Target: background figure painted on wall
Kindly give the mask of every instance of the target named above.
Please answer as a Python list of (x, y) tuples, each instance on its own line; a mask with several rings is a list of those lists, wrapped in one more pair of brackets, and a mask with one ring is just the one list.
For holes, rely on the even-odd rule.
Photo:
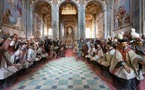
[(4, 24), (8, 24), (9, 22), (9, 16), (13, 16), (12, 15), (9, 8), (7, 8), (5, 13), (3, 17), (3, 22)]
[(22, 16), (22, 0), (18, 0), (17, 7), (17, 12), (20, 13), (18, 14)]
[(115, 15), (114, 20), (114, 26), (117, 27), (118, 27), (118, 24), (117, 15)]
[(114, 7), (114, 26), (115, 28), (124, 27), (128, 25), (130, 25), (131, 21), (130, 23), (130, 5), (129, 7), (130, 3), (130, 0), (115, 0)]
[(4, 0), (4, 5), (3, 20), (3, 24), (7, 26), (11, 26), (9, 27), (13, 26), (15, 26), (11, 28), (16, 28), (23, 29), (22, 26), (22, 0)]
[(17, 22), (14, 26), (19, 28), (22, 29), (22, 24), (21, 26), (22, 19), (23, 18), (19, 16), (17, 19)]
[(12, 8), (14, 8), (15, 4), (14, 0), (8, 0), (6, 1), (10, 3)]

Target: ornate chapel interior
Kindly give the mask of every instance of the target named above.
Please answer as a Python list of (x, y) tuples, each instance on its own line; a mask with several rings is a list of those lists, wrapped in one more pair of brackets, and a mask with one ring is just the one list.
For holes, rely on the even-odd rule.
[[(65, 67), (64, 71), (68, 68), (74, 67), (75, 69), (71, 68), (77, 73), (77, 68), (92, 67), (90, 64), (85, 64), (78, 61), (77, 65), (74, 61), (65, 61), (67, 58), (68, 60), (71, 58), (69, 57), (71, 50), (73, 46), (74, 48), (75, 41), (83, 39), (86, 40), (104, 40), (110, 37), (114, 37), (122, 32), (127, 35), (131, 35), (130, 34), (132, 27), (141, 37), (145, 36), (145, 0), (0, 0), (0, 41), (1, 43), (1, 38), (5, 39), (14, 34), (17, 34), (19, 37), (28, 39), (34, 38), (37, 40), (44, 39), (48, 38), (54, 40), (64, 40), (65, 44), (68, 48), (66, 58), (61, 60), (63, 62), (52, 62), (45, 67), (42, 66), (47, 63), (46, 61), (37, 68), (45, 69), (35, 73), (36, 69), (32, 69), (32, 72), (36, 74), (34, 75), (31, 72), (30, 80), (34, 79), (33, 77), (37, 74), (42, 73), (40, 76), (38, 75), (37, 77), (43, 77), (40, 81), (36, 78), (35, 82), (31, 83), (31, 81), (23, 82), (18, 82), (24, 80), (22, 75), (20, 79), (16, 81), (20, 84), (16, 84), (16, 86), (9, 87), (5, 90), (11, 90), (11, 89), (15, 90), (19, 89), (28, 90), (29, 88), (33, 89), (47, 90), (49, 86), (45, 88), (45, 83), (41, 81), (44, 80), (55, 77), (57, 80), (63, 78), (61, 77), (59, 78), (55, 73), (53, 77), (51, 74), (46, 77), (42, 72), (53, 73), (52, 69), (58, 72), (61, 68)], [(69, 90), (65, 88), (65, 83), (69, 83), (71, 79), (75, 77), (77, 78), (80, 77), (76, 75), (70, 78), (69, 75), (64, 74), (64, 77), (68, 77), (69, 79), (68, 81), (63, 80), (58, 83), (63, 86), (59, 88), (53, 81), (47, 82), (48, 85), (53, 83), (52, 88), (48, 89)], [(108, 82), (104, 84), (105, 85), (100, 84), (100, 90), (116, 90), (110, 83), (110, 79), (105, 79), (99, 74), (98, 74), (101, 78), (101, 82)], [(84, 85), (82, 89), (79, 85), (80, 89), (73, 89), (76, 90), (81, 90), (87, 89), (93, 87), (93, 81), (87, 81), (90, 85)], [(84, 83), (83, 81), (74, 80), (76, 87), (77, 87), (77, 84)], [(91, 74), (85, 74), (85, 76), (79, 79), (86, 79)], [(91, 68), (85, 68), (87, 69), (82, 69), (82, 73), (86, 71)], [(44, 83), (43, 85), (34, 85), (39, 83)], [(51, 68), (50, 72), (47, 71), (47, 68)], [(94, 77), (93, 80), (99, 79), (98, 77)], [(33, 88), (30, 86), (27, 89), (27, 86), (32, 84)], [(75, 86), (69, 85), (68, 87), (70, 88)], [(37, 64), (32, 68), (36, 68), (38, 64)], [(68, 73), (73, 75), (73, 71)], [(96, 88), (89, 90), (97, 90), (97, 86)], [(57, 65), (62, 65), (58, 68)], [(0, 73), (1, 71), (1, 65), (0, 67)], [(93, 74), (92, 70), (90, 73)], [(61, 76), (62, 74), (63, 72), (61, 72)], [(28, 75), (24, 75), (25, 77)], [(58, 69), (54, 68), (57, 67)], [(26, 73), (29, 74), (29, 72)], [(3, 83), (1, 79), (0, 80)], [(0, 62), (1, 64), (1, 59)], [(1, 86), (0, 89), (1, 90)]]

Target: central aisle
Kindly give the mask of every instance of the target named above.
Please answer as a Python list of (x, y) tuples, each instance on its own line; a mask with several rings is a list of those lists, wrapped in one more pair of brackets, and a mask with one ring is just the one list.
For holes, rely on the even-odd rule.
[(11, 90), (17, 90), (21, 89), (26, 90), (32, 90), (36, 89), (43, 90), (78, 90), (109, 90), (109, 89), (99, 77), (84, 63), (86, 62), (80, 61), (76, 61), (75, 57), (65, 57), (57, 60), (54, 60), (49, 62), (36, 72), (31, 75), (26, 79), (14, 86)]

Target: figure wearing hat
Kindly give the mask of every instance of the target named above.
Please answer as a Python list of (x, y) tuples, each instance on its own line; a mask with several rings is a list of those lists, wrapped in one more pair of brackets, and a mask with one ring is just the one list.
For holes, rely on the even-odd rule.
[(131, 47), (134, 49), (137, 54), (142, 56), (144, 59), (145, 51), (145, 43), (142, 39), (139, 34), (135, 32), (135, 29), (132, 29), (131, 36), (133, 40), (132, 44), (131, 42)]
[(9, 62), (9, 59), (6, 55), (5, 50), (3, 45), (3, 41), (0, 37), (0, 80), (2, 80), (12, 75), (17, 72), (17, 71), (21, 69), (21, 65), (19, 64), (13, 64)]
[(136, 90), (137, 87), (139, 83), (139, 81), (144, 79), (142, 71), (142, 68), (140, 66), (141, 64), (139, 63), (143, 62), (141, 57), (138, 55), (132, 50), (130, 48), (128, 44), (128, 40), (126, 39), (122, 39), (118, 40), (118, 45), (119, 47), (117, 48), (111, 61), (111, 64), (109, 69), (110, 71), (113, 75), (115, 79), (115, 84), (117, 88), (117, 90)]

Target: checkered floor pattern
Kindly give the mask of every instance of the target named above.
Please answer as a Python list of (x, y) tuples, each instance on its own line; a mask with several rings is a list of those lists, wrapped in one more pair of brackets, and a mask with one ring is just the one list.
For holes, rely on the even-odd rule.
[(36, 90), (34, 89), (41, 90), (110, 90), (105, 84), (85, 63), (86, 62), (80, 61), (75, 61), (77, 60), (73, 57), (67, 57), (63, 58), (60, 58), (62, 59), (52, 61), (48, 63), (43, 67), (33, 74), (31, 75), (26, 79), (21, 82), (20, 82), (15, 86), (12, 88), (10, 89), (13, 90)]

